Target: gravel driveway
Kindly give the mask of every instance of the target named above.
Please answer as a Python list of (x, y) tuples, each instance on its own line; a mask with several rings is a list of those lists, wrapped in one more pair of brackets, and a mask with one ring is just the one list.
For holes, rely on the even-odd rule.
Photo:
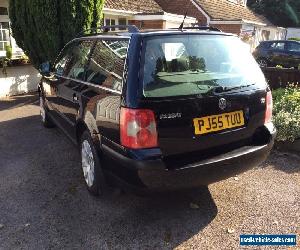
[(0, 100), (0, 249), (175, 249), (239, 249), (239, 235), (244, 233), (297, 234), (300, 238), (300, 156), (273, 152), (267, 162), (261, 166), (237, 177), (211, 185), (208, 189), (201, 189), (197, 191), (155, 195), (151, 197), (139, 197), (129, 194), (114, 194), (109, 200), (103, 201), (89, 195), (85, 188), (81, 175), (78, 150), (58, 129), (47, 130), (40, 125), (37, 96), (26, 96)]

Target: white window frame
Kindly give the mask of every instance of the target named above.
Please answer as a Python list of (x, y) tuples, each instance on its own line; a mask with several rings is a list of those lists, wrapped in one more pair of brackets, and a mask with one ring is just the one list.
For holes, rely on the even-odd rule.
[[(0, 22), (0, 45), (1, 43), (0, 47), (0, 51), (6, 51), (5, 47), (6, 45), (10, 45), (10, 27), (9, 29), (10, 25), (9, 22)], [(3, 28), (2, 23), (6, 23), (8, 24), (8, 28)], [(3, 39), (3, 32), (6, 32), (6, 40)], [(3, 47), (2, 49), (2, 45), (3, 43)]]
[(112, 15), (105, 15), (104, 13), (104, 25), (108, 25), (106, 22), (106, 20), (110, 20), (109, 22), (109, 26), (110, 24), (111, 26), (111, 21), (113, 20), (115, 21), (115, 25), (119, 25), (119, 19), (126, 19), (126, 25), (128, 25), (128, 21), (129, 21), (127, 17), (126, 16)]

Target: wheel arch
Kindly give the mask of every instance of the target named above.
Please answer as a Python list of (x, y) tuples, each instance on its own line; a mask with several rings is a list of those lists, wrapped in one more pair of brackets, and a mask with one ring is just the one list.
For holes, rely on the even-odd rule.
[(78, 144), (80, 144), (80, 142), (82, 135), (85, 131), (89, 131), (90, 134), (94, 143), (98, 150), (101, 146), (101, 137), (98, 131), (99, 130), (92, 129), (92, 127), (88, 125), (89, 124), (85, 121), (81, 119), (77, 121), (76, 126), (76, 139)]

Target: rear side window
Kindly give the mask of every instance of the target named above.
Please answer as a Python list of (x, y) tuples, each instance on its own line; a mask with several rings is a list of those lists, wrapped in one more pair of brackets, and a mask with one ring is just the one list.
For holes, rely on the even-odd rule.
[(87, 77), (87, 81), (93, 84), (101, 86), (112, 89), (118, 91), (122, 91), (122, 83), (124, 66), (127, 54), (127, 50), (129, 42), (128, 40), (106, 39), (108, 40), (103, 40), (97, 41), (96, 45), (91, 56), (91, 59), (86, 73)]
[(251, 54), (248, 47), (236, 37), (219, 35), (200, 35), (182, 35), (160, 36), (154, 37), (146, 40), (146, 44), (144, 50), (143, 81), (144, 97), (163, 97), (208, 94), (216, 87), (237, 87), (255, 84), (257, 87), (266, 87), (264, 75)]

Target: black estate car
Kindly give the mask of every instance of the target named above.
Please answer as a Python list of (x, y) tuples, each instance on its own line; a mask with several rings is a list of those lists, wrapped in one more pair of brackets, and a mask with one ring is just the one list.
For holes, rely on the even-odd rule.
[(51, 127), (55, 124), (62, 129), (69, 138), (80, 147), (83, 174), (89, 191), (93, 194), (101, 194), (107, 184), (118, 185), (139, 192), (148, 192), (195, 188), (230, 177), (256, 166), (266, 159), (274, 143), (275, 129), (271, 120), (272, 114), (272, 96), (261, 70), (251, 54), (238, 37), (217, 31), (208, 27), (186, 28), (178, 30), (162, 30), (140, 31), (134, 26), (125, 26), (129, 30), (109, 31), (111, 26), (102, 28), (103, 32), (77, 38), (67, 44), (53, 64), (45, 63), (41, 66), (42, 79), (39, 85), (41, 116), (44, 127)]
[(276, 41), (265, 41), (260, 43), (253, 53), (254, 56), (261, 67), (264, 67), (280, 65), (289, 68), (293, 67), (297, 69), (300, 64), (300, 42), (296, 41), (287, 40), (278, 40)]

